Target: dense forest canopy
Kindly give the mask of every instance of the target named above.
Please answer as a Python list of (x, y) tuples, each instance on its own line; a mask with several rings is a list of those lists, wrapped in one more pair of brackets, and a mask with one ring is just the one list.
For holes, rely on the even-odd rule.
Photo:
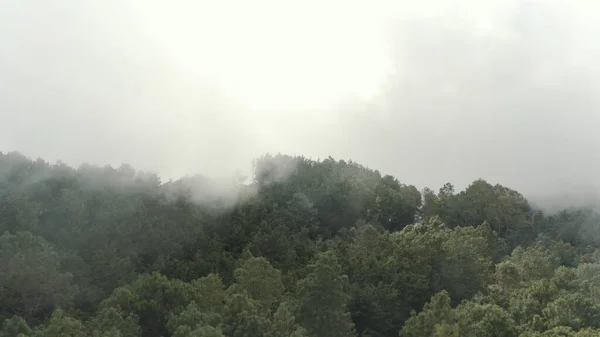
[(535, 208), (517, 191), (479, 179), (460, 192), (449, 183), (436, 190), (418, 188), (351, 161), (328, 159), (316, 161), (301, 157), (266, 155), (255, 160), (250, 185), (237, 178), (225, 183), (198, 176), (163, 183), (157, 175), (140, 172), (125, 164), (119, 168), (84, 165), (76, 169), (61, 163), (51, 164), (13, 152), (0, 155), (0, 337), (66, 336), (121, 337), (197, 336), (252, 337), (461, 337), (583, 337), (600, 336), (600, 215), (589, 209), (569, 209), (549, 215)]

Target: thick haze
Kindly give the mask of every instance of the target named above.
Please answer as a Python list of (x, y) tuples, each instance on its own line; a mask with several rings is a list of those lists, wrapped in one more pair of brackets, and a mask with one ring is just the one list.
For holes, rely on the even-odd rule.
[(420, 1), (418, 6), (406, 1), (207, 1), (109, 0), (105, 1), (55, 0), (0, 0), (0, 152), (13, 150), (52, 161), (60, 160), (76, 166), (83, 162), (118, 165), (125, 161), (139, 169), (156, 171), (166, 178), (195, 173), (219, 174), (249, 169), (252, 159), (266, 152), (351, 159), (396, 176), (404, 182), (437, 189), (448, 180), (461, 187), (479, 177), (511, 186), (531, 196), (584, 190), (593, 194), (600, 185), (600, 25), (597, 21), (600, 5), (592, 1), (464, 1), (461, 6), (449, 1)]

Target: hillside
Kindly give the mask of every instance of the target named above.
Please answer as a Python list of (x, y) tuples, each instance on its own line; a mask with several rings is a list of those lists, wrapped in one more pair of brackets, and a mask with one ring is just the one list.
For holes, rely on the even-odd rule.
[(220, 183), (198, 175), (169, 183), (125, 165), (118, 168), (84, 165), (79, 168), (30, 159), (18, 153), (0, 154), (0, 337), (66, 336), (123, 337), (193, 336), (260, 337), (429, 337), (518, 337), (600, 337), (600, 215), (588, 209), (569, 209), (549, 216), (532, 206), (518, 191), (477, 179), (463, 191), (455, 191), (452, 184), (421, 191), (409, 184), (356, 163), (329, 158), (318, 161), (283, 155), (266, 155), (256, 160), (251, 184), (242, 184), (242, 178)]

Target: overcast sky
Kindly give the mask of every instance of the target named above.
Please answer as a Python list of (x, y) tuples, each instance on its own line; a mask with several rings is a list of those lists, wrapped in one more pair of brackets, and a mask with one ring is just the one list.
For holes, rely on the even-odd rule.
[(404, 182), (437, 189), (448, 180), (460, 187), (479, 177), (518, 189), (528, 194), (555, 193), (585, 186), (600, 187), (600, 24), (597, 19), (600, 8), (596, 1), (523, 1), (427, 1), (327, 0), (280, 1), (272, 0), (170, 0), (115, 0), (93, 1), (71, 0), (0, 0), (0, 151), (16, 150), (28, 156), (61, 161), (77, 166), (83, 162), (118, 165), (126, 161), (138, 169), (156, 171), (166, 178), (195, 173), (217, 174), (249, 169), (252, 159), (266, 152), (353, 160), (397, 177)]

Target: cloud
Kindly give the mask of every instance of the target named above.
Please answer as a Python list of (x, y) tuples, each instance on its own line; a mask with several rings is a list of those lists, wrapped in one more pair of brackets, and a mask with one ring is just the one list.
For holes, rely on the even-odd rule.
[[(390, 78), (385, 91), (371, 110), (367, 108), (360, 113), (348, 116), (347, 123), (359, 136), (354, 144), (363, 148), (356, 152), (366, 154), (363, 160), (394, 173), (402, 179), (424, 185), (440, 186), (445, 180), (464, 185), (478, 177), (520, 188), (531, 194), (556, 193), (586, 185), (596, 187), (599, 181), (595, 173), (599, 168), (600, 135), (594, 131), (600, 124), (597, 99), (594, 93), (598, 86), (598, 64), (592, 56), (600, 52), (600, 44), (592, 40), (599, 26), (581, 13), (549, 3), (520, 2), (508, 11), (501, 11), (502, 15), (487, 12), (488, 25), (478, 24), (477, 16), (464, 18), (452, 13), (435, 17), (406, 20), (398, 23), (391, 38), (395, 72)], [(374, 123), (373, 112), (381, 118)], [(369, 122), (375, 124), (363, 129)]]
[(250, 172), (251, 160), (267, 152), (350, 159), (397, 176), (402, 182), (437, 188), (448, 180), (461, 187), (480, 177), (514, 187), (531, 196), (597, 189), (600, 164), (600, 117), (596, 95), (600, 70), (599, 25), (592, 14), (599, 9), (592, 2), (536, 1), (519, 0), (454, 3), (430, 0), (417, 3), (390, 1), (309, 1), (293, 4), (265, 0), (249, 3), (238, 1), (107, 1), (99, 2), (22, 0), (0, 4), (0, 148), (77, 165), (83, 162), (118, 165), (126, 161), (138, 169), (156, 171), (166, 178), (191, 174), (226, 175), (240, 169)]

